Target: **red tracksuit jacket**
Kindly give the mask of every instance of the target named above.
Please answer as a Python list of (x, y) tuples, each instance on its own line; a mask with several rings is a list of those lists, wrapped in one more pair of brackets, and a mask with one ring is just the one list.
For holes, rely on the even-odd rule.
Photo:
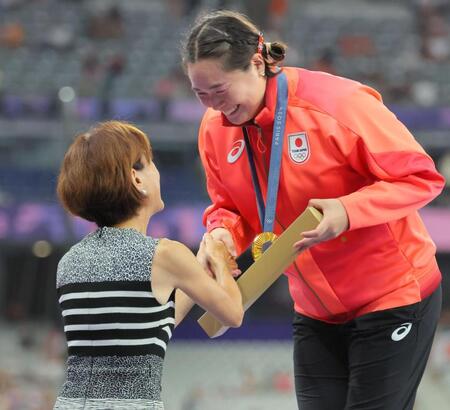
[[(349, 216), (349, 229), (338, 237), (315, 246), (301, 254), (286, 272), (296, 311), (313, 318), (333, 323), (341, 323), (368, 312), (415, 303), (429, 295), (440, 284), (441, 276), (435, 258), (435, 247), (417, 211), (440, 193), (444, 185), (444, 179), (436, 170), (433, 162), (401, 122), (385, 107), (376, 91), (355, 81), (323, 73), (294, 68), (284, 68), (288, 81), (288, 106), (274, 232), (279, 235), (305, 208), (310, 198), (340, 198)], [(231, 125), (220, 112), (208, 109), (203, 118), (199, 133), (199, 151), (206, 174), (208, 192), (212, 202), (203, 215), (208, 232), (217, 227), (225, 227), (231, 232), (238, 252), (243, 252), (262, 229), (258, 216), (255, 194), (241, 127)], [(277, 86), (276, 77), (267, 81), (265, 105), (248, 129), (263, 197), (267, 195), (267, 183)]]

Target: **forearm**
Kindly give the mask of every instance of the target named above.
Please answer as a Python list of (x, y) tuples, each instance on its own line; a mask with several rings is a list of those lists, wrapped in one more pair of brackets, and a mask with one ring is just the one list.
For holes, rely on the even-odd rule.
[(385, 223), (393, 220), (400, 219), (411, 213), (416, 211), (425, 205), (438, 195), (441, 191), (444, 183), (443, 179), (437, 175), (435, 179), (429, 178), (427, 179), (412, 175), (399, 181), (389, 182), (383, 181), (379, 181), (347, 196), (339, 198), (343, 204), (348, 214), (349, 218), (350, 230)]
[(193, 307), (195, 303), (192, 299), (179, 289), (177, 289), (175, 299), (175, 328), (182, 321)]
[(219, 266), (214, 268), (214, 272), (216, 276), (216, 281), (222, 288), (230, 299), (231, 299), (233, 308), (235, 309), (235, 313), (237, 316), (242, 315), (243, 308), (242, 301), (242, 296), (238, 286), (234, 278), (232, 277), (229, 266), (225, 264)]

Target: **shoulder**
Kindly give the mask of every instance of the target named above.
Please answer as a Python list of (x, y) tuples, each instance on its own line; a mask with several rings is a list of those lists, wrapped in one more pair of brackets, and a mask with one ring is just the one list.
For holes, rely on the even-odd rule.
[(178, 271), (179, 267), (182, 266), (185, 261), (193, 257), (193, 255), (189, 248), (180, 242), (164, 238), (159, 240), (155, 250), (155, 252), (153, 264), (159, 268), (168, 271)]
[(175, 288), (182, 287), (188, 282), (192, 280), (195, 280), (202, 271), (202, 267), (193, 253), (187, 246), (179, 242), (167, 239), (162, 239), (157, 246), (153, 263), (153, 271), (160, 275), (162, 274), (165, 278), (166, 283)]
[(324, 115), (348, 126), (351, 124), (352, 113), (360, 112), (370, 106), (379, 106), (380, 108), (384, 106), (381, 95), (374, 89), (357, 81), (323, 72), (307, 70), (302, 68), (287, 68), (288, 78), (297, 78), (298, 81), (290, 80), (290, 95), (293, 96), (294, 104), (306, 110), (312, 115)]
[(374, 89), (357, 81), (347, 78), (318, 71), (314, 71), (301, 68), (287, 68), (288, 78), (297, 77), (296, 88), (291, 87), (291, 92), (295, 94), (299, 99), (331, 113), (337, 110), (337, 103), (343, 100), (351, 101), (358, 98), (374, 98), (381, 101), (381, 95)]
[(84, 257), (90, 255), (86, 249), (86, 237), (79, 242), (73, 244), (61, 258), (58, 264), (58, 270), (68, 266), (78, 263), (79, 257)]
[[(284, 71), (290, 81), (289, 83), (291, 90), (293, 85), (297, 85), (296, 93), (303, 98), (307, 98), (308, 97), (317, 99), (317, 98), (321, 97), (325, 100), (327, 96), (345, 94), (362, 86), (360, 82), (347, 78), (319, 71), (310, 70), (302, 68), (290, 67), (286, 67)], [(323, 89), (326, 88), (327, 92), (325, 96), (310, 96), (310, 93), (319, 89)]]
[(75, 244), (62, 256), (58, 263), (57, 268), (57, 287), (59, 287), (66, 282), (71, 280), (71, 277), (74, 270), (79, 268), (87, 257), (89, 257), (89, 252), (85, 251), (83, 240)]
[(209, 131), (218, 129), (223, 128), (221, 112), (214, 110), (211, 108), (207, 108), (203, 116), (200, 126), (200, 133), (203, 134)]
[(207, 108), (204, 114), (202, 119), (202, 123), (215, 124), (216, 122), (221, 125), (221, 121), (222, 117), (220, 111), (215, 110), (211, 108)]
[(185, 247), (183, 244), (177, 241), (168, 239), (166, 238), (162, 238), (157, 241), (156, 251), (155, 251), (157, 255), (166, 256), (173, 252), (175, 252), (181, 248)]
[(234, 129), (241, 127), (231, 126), (229, 124), (224, 124), (224, 118), (221, 112), (214, 110), (208, 107), (204, 114), (201, 122), (199, 131), (200, 137), (206, 137), (212, 134), (216, 135), (218, 133), (225, 134), (232, 133)]
[(233, 143), (235, 137), (241, 133), (241, 127), (224, 125), (222, 114), (210, 108), (205, 112), (199, 130), (198, 146), (200, 151), (200, 155), (204, 155), (207, 151), (209, 156), (213, 156), (218, 152), (220, 152), (227, 147), (230, 142)]

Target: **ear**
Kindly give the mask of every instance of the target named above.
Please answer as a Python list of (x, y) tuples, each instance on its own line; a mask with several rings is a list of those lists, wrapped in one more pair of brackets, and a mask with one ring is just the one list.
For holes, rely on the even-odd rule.
[(259, 74), (261, 75), (265, 73), (265, 62), (263, 56), (259, 53), (254, 53), (251, 59), (251, 63), (255, 66)]
[(131, 180), (136, 189), (140, 191), (142, 190), (142, 180), (139, 175), (138, 171), (136, 171), (133, 167), (131, 170)]

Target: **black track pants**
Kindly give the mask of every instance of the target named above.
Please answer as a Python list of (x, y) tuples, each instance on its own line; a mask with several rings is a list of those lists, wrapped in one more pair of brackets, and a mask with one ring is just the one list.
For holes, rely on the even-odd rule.
[(337, 325), (329, 324), (296, 314), (294, 321), (294, 371), (298, 406), (300, 410), (409, 410), (413, 408), (416, 392), (427, 362), (441, 309), (442, 292), (440, 286), (434, 293), (419, 303), (367, 314), (346, 323)]

